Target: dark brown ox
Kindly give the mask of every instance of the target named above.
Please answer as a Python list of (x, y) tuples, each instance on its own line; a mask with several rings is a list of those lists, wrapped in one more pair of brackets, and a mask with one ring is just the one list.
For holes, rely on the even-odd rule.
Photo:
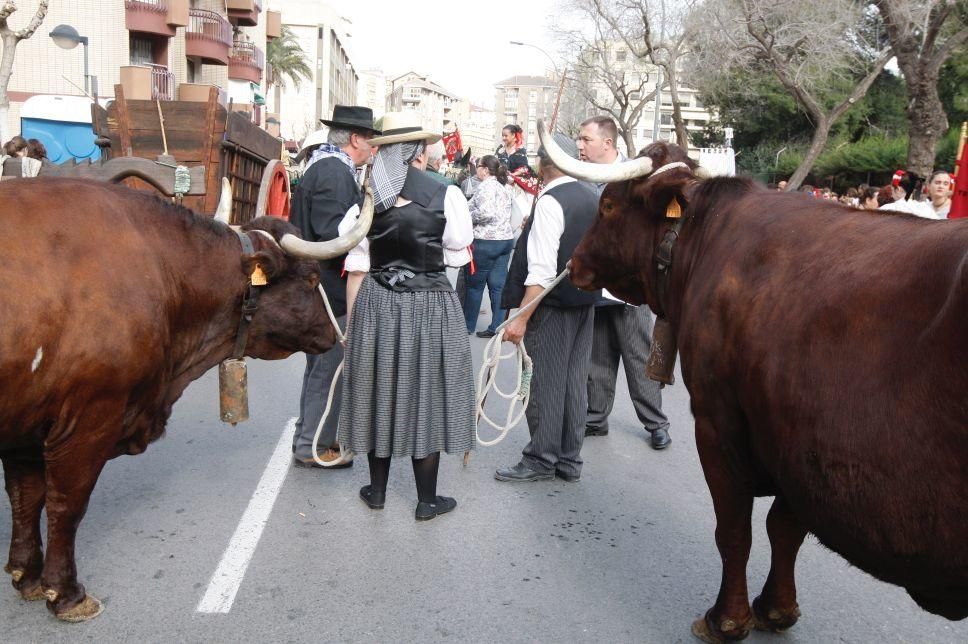
[[(724, 563), (718, 599), (692, 631), (710, 643), (744, 638), (753, 627), (780, 632), (799, 618), (794, 573), (797, 552), (808, 531), (851, 563), (881, 580), (904, 587), (921, 608), (954, 620), (968, 615), (968, 221), (936, 221), (859, 211), (796, 194), (769, 192), (740, 177), (698, 180), (681, 148), (658, 142), (641, 151), (656, 170), (675, 160), (689, 165), (607, 186), (601, 198), (599, 216), (574, 253), (571, 279), (582, 288), (604, 288), (633, 303), (645, 303), (672, 325), (681, 353), (681, 369), (695, 419), (696, 442), (717, 518), (716, 542)], [(750, 608), (745, 569), (751, 544), (751, 510), (756, 496), (775, 496), (767, 521), (773, 563), (764, 587)], [(666, 216), (671, 199), (679, 200), (682, 225), (674, 244), (667, 288), (659, 286), (655, 251), (677, 220)]]
[[(319, 353), (333, 346), (336, 337), (317, 291), (319, 263), (298, 258), (282, 250), (278, 241), (299, 244), (294, 227), (278, 219), (262, 218), (245, 227), (247, 236), (255, 251), (245, 255), (238, 235), (224, 224), (128, 188), (90, 181), (61, 179), (26, 179), (0, 183), (3, 279), (0, 295), (0, 451), (13, 517), (9, 558), (5, 570), (13, 576), (13, 584), (26, 599), (47, 599), (49, 609), (68, 622), (87, 619), (100, 613), (100, 605), (76, 579), (74, 537), (104, 462), (122, 454), (137, 454), (162, 435), (173, 406), (189, 383), (232, 354), (250, 274), (257, 263), (268, 277), (251, 324), (245, 355), (275, 360), (299, 351)], [(48, 518), (46, 556), (41, 547), (40, 516), (45, 504)], [(358, 242), (359, 229), (336, 250)]]

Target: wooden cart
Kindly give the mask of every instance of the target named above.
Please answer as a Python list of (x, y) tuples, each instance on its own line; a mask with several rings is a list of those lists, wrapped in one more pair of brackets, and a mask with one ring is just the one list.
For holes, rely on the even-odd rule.
[[(233, 195), (232, 224), (241, 224), (265, 214), (288, 218), (290, 197), (288, 175), (281, 160), (282, 142), (251, 123), (244, 114), (226, 110), (218, 101), (218, 88), (212, 87), (207, 102), (126, 100), (119, 84), (115, 89), (115, 99), (106, 109), (98, 105), (92, 106), (94, 132), (102, 152), (102, 159), (96, 163), (67, 164), (46, 169), (41, 174), (83, 177), (123, 183), (132, 187), (161, 193), (200, 213), (213, 213), (218, 203), (223, 176), (230, 180)], [(176, 182), (177, 166), (187, 166), (190, 182)]]

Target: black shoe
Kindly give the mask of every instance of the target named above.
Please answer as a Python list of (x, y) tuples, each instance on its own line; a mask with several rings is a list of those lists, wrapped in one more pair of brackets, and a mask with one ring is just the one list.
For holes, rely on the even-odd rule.
[(596, 427), (586, 426), (584, 435), (587, 437), (590, 436), (606, 436), (608, 433), (608, 426)]
[(560, 479), (568, 483), (574, 483), (580, 481), (580, 474), (576, 475), (568, 474), (562, 472), (556, 469), (555, 473), (555, 477)]
[(658, 428), (660, 429), (653, 430), (651, 434), (651, 445), (654, 450), (661, 450), (667, 448), (671, 443), (671, 439), (666, 428)]
[(487, 330), (476, 332), (476, 336), (480, 338), (492, 338), (497, 334), (489, 329), (485, 329)]
[(370, 508), (376, 510), (383, 509), (385, 504), (385, 492), (378, 492), (372, 489), (372, 485), (366, 485), (361, 488), (359, 494), (364, 503)]
[(494, 476), (496, 480), (510, 482), (525, 482), (532, 481), (549, 480), (554, 478), (554, 473), (543, 473), (533, 470), (524, 464), (520, 462), (514, 466), (509, 468), (503, 468), (496, 471)]
[(444, 514), (455, 509), (457, 505), (455, 498), (440, 496), (436, 496), (435, 503), (418, 502), (415, 512), (415, 519), (418, 521), (425, 521), (430, 520), (441, 514)]

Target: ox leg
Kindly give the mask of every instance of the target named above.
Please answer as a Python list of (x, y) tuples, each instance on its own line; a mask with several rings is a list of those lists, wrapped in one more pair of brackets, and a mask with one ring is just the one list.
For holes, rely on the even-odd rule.
[(716, 602), (703, 617), (695, 621), (692, 628), (693, 634), (704, 641), (712, 643), (740, 640), (748, 635), (753, 625), (748, 596), (746, 570), (752, 541), (751, 518), (754, 498), (750, 481), (725, 454), (719, 433), (712, 423), (696, 419), (697, 446), (704, 473), (712, 498), (717, 523), (715, 538), (722, 562), (721, 584)]
[(114, 428), (120, 428), (120, 418), (98, 410), (88, 412), (92, 418), (98, 418), (97, 424), (83, 425), (79, 422), (67, 432), (72, 438), (48, 448), (46, 453), (47, 477), (46, 501), (48, 521), (48, 543), (41, 580), (49, 610), (62, 620), (72, 622), (85, 621), (99, 615), (104, 608), (97, 599), (86, 594), (84, 586), (78, 582), (75, 559), (75, 538), (78, 527), (86, 511), (90, 496), (111, 449), (116, 444)]
[(40, 451), (33, 455), (5, 454), (1, 459), (3, 464), (6, 488), (12, 511), (12, 530), (8, 561), (5, 571), (11, 574), (14, 586), (25, 600), (38, 600), (44, 598), (41, 586), (41, 574), (43, 566), (43, 558), (40, 519), (45, 499), (45, 470)]
[(756, 629), (781, 632), (795, 625), (801, 614), (796, 600), (795, 567), (797, 555), (807, 532), (793, 514), (784, 497), (777, 495), (767, 518), (767, 530), (771, 544), (772, 556), (771, 568), (762, 592), (752, 603)]

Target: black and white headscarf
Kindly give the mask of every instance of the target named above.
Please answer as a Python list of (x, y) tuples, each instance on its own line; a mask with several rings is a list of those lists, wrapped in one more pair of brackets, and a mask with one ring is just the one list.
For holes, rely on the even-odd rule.
[(380, 146), (373, 165), (371, 184), (374, 192), (375, 208), (375, 213), (382, 213), (394, 205), (404, 185), (408, 168), (412, 162), (425, 148), (425, 141), (413, 141)]

